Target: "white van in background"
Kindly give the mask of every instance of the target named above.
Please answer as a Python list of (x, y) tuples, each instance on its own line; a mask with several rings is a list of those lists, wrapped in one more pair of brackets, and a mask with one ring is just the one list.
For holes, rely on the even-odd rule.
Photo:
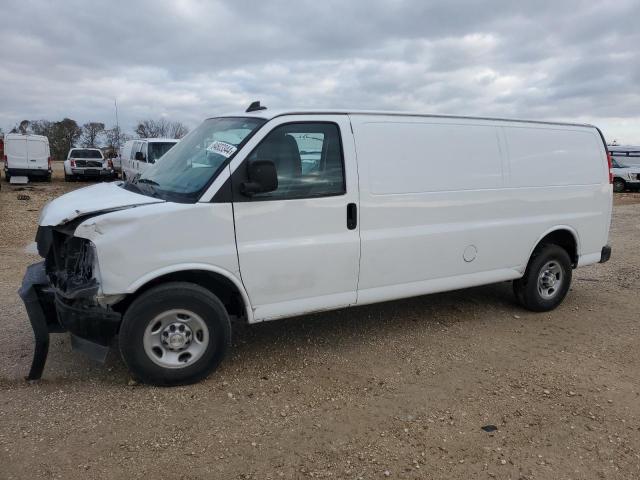
[(135, 182), (114, 182), (76, 190), (53, 200), (43, 209), (36, 238), (43, 262), (30, 266), (20, 289), (38, 341), (30, 378), (41, 376), (50, 331), (70, 330), (73, 345), (103, 360), (116, 334), (124, 361), (137, 380), (159, 385), (175, 385), (199, 381), (218, 366), (231, 345), (231, 317), (251, 324), (286, 317), (512, 280), (516, 300), (526, 309), (542, 313), (558, 306), (569, 292), (574, 268), (608, 261), (612, 249), (607, 245), (612, 209), (610, 159), (601, 132), (591, 125), (466, 117), (338, 110), (268, 111), (254, 103), (246, 112), (204, 121)]
[(148, 138), (144, 139), (138, 139), (126, 141), (121, 153), (121, 158), (122, 178), (131, 180), (146, 170), (149, 165), (153, 164), (176, 144), (181, 140), (176, 139), (157, 138)]
[(10, 181), (11, 176), (25, 176), (29, 178), (38, 178), (50, 181), (52, 173), (51, 166), (51, 158), (48, 138), (45, 136), (10, 133), (5, 135), (4, 140), (4, 168), (6, 181)]

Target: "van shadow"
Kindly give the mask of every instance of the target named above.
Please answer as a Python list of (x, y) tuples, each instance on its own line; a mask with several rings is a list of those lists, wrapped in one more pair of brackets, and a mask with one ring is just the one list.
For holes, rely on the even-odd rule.
[[(330, 350), (333, 355), (345, 354), (355, 346), (363, 345), (382, 337), (390, 342), (406, 339), (407, 335), (422, 329), (442, 329), (460, 322), (479, 321), (501, 313), (519, 310), (512, 293), (511, 283), (507, 282), (362, 306), (335, 310), (249, 325), (238, 321), (233, 323), (233, 343), (229, 356), (221, 365), (218, 372), (222, 375), (231, 370), (242, 369), (249, 367), (260, 369), (268, 365), (285, 364), (310, 355), (309, 346)], [(117, 338), (113, 343), (104, 365), (88, 359), (83, 353), (71, 350), (70, 339), (65, 335), (53, 335), (43, 379), (38, 381), (38, 385), (56, 387), (88, 382), (116, 386), (125, 386), (130, 377), (119, 354)], [(1, 378), (0, 387), (28, 385), (22, 378)], [(209, 379), (216, 379), (215, 372)]]
[(355, 342), (365, 343), (374, 337), (383, 336), (390, 341), (400, 340), (413, 330), (446, 327), (460, 322), (477, 321), (491, 317), (495, 314), (519, 310), (512, 292), (511, 281), (496, 284), (367, 305), (340, 309), (249, 325), (237, 322), (233, 326), (232, 363), (240, 363), (250, 359), (257, 362), (275, 353), (287, 351), (292, 356), (299, 350), (304, 351), (310, 344), (327, 346), (335, 354), (339, 354), (341, 348), (350, 349)]

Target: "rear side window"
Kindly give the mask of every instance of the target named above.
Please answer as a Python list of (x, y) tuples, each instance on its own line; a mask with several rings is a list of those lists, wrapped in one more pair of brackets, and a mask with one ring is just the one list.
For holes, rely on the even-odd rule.
[(293, 123), (277, 127), (269, 133), (249, 156), (247, 161), (270, 160), (275, 164), (278, 177), (278, 189), (272, 192), (253, 195), (252, 200), (277, 200), (341, 195), (345, 193), (344, 166), (340, 135), (338, 125), (331, 123)]

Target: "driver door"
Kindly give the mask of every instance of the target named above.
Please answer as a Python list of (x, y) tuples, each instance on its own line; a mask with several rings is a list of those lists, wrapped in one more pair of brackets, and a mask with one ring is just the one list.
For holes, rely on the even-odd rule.
[[(315, 116), (302, 122), (290, 117), (281, 117), (269, 123), (274, 126), (266, 131), (257, 145), (234, 171), (232, 183), (237, 246), (241, 277), (254, 309), (254, 320), (259, 321), (356, 304), (360, 249), (359, 225), (357, 221), (358, 189), (355, 150), (347, 115)], [(275, 164), (279, 184), (275, 191), (247, 196), (242, 193), (241, 184), (247, 180), (247, 163), (256, 160), (269, 160)]]

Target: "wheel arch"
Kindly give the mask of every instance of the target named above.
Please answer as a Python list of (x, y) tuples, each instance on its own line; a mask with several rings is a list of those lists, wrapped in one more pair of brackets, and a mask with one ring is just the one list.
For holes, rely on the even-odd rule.
[(248, 323), (253, 322), (253, 310), (248, 295), (241, 282), (237, 277), (227, 270), (207, 264), (187, 264), (167, 267), (148, 273), (131, 284), (126, 290), (127, 296), (117, 305), (124, 310), (136, 298), (145, 291), (154, 286), (164, 283), (176, 281), (184, 281), (193, 283), (203, 286), (219, 297), (227, 309), (230, 315), (245, 316)]
[(580, 246), (579, 235), (575, 229), (567, 225), (559, 225), (551, 228), (541, 234), (530, 249), (527, 259), (527, 265), (528, 265), (534, 252), (541, 244), (548, 243), (554, 244), (559, 246), (566, 250), (574, 267), (578, 264), (580, 253)]

